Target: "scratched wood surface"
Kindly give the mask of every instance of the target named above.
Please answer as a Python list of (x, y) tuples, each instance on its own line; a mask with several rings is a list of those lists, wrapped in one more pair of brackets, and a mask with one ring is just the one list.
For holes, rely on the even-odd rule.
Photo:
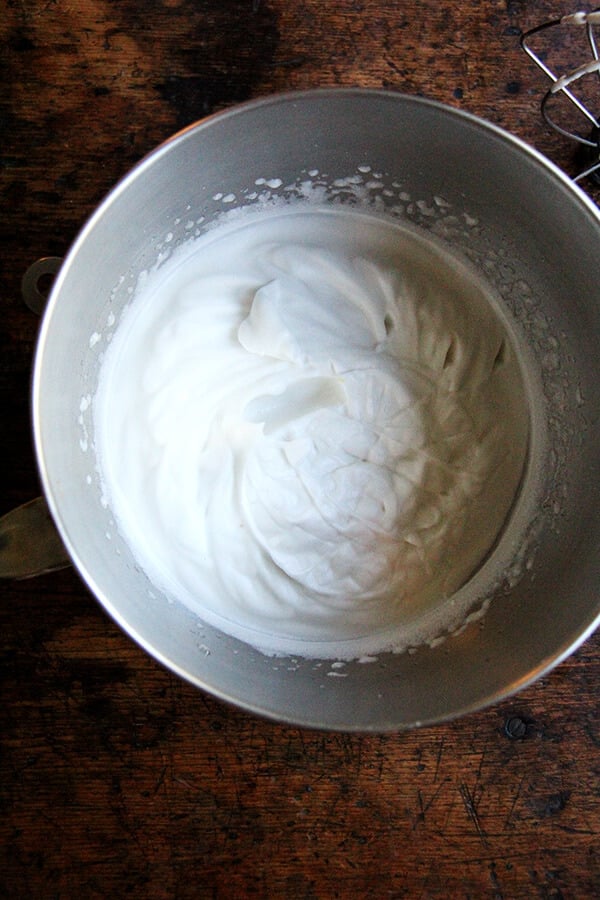
[[(371, 736), (323, 734), (279, 726), (228, 708), (180, 681), (146, 656), (107, 619), (72, 570), (1, 587), (0, 824), (0, 896), (13, 898), (196, 897), (342, 898), (355, 897), (591, 898), (600, 895), (599, 827), (600, 724), (597, 711), (600, 641), (597, 635), (550, 675), (508, 702), (454, 723), (402, 735)], [(19, 299), (20, 277), (30, 262), (46, 254), (62, 255), (102, 196), (138, 159), (176, 129), (214, 110), (276, 90), (328, 85), (365, 85), (423, 94), (486, 117), (520, 135), (572, 171), (572, 147), (543, 127), (537, 109), (546, 84), (518, 47), (520, 31), (574, 9), (567, 3), (485, 0), (475, 3), (277, 0), (6, 0), (1, 17), (0, 188), (2, 199), (0, 347), (0, 514), (39, 492), (29, 430), (28, 390), (37, 323)], [(576, 52), (561, 38), (554, 52)]]

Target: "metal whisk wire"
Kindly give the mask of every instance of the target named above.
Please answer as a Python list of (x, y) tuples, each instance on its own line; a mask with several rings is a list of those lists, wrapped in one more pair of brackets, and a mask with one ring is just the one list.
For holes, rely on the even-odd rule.
[[(546, 123), (556, 131), (586, 148), (594, 161), (575, 177), (575, 182), (591, 176), (600, 177), (600, 121), (589, 108), (572, 90), (582, 77), (597, 75), (600, 83), (600, 56), (594, 28), (600, 25), (600, 8), (590, 12), (576, 12), (537, 26), (524, 33), (521, 38), (521, 46), (527, 54), (552, 82), (541, 103), (541, 113)], [(530, 42), (533, 37), (543, 31), (558, 27), (583, 28), (592, 58), (591, 60), (560, 76), (553, 72), (538, 53), (532, 49)], [(589, 137), (567, 129), (554, 120), (548, 109), (548, 103), (559, 94), (565, 96), (587, 120), (591, 126)]]

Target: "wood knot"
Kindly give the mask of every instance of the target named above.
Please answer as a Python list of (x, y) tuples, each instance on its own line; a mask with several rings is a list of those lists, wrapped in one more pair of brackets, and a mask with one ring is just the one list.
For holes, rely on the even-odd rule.
[(505, 721), (504, 727), (504, 731), (507, 737), (512, 740), (519, 740), (526, 737), (528, 730), (528, 723), (520, 717), (516, 716), (512, 716)]

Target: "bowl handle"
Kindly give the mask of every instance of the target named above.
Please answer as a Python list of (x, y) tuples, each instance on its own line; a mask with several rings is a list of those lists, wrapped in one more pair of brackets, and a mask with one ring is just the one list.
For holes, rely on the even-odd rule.
[(39, 497), (12, 510), (0, 518), (0, 579), (22, 579), (32, 577), (69, 566), (71, 561), (59, 536), (44, 497)]
[[(59, 536), (44, 498), (39, 497), (6, 513), (0, 520), (0, 579), (23, 579), (65, 567), (72, 564)], [(22, 279), (21, 288), (23, 299), (29, 308), (39, 316), (43, 311), (47, 300), (44, 280), (58, 272), (63, 259), (56, 257), (45, 257), (34, 262), (26, 271)]]

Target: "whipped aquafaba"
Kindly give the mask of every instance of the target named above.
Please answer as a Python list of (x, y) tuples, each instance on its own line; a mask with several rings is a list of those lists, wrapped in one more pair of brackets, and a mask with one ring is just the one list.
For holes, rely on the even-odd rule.
[(336, 655), (353, 657), (365, 638), (370, 651), (388, 648), (407, 625), (446, 602), (479, 567), (502, 531), (521, 480), (528, 443), (528, 411), (513, 334), (478, 277), (436, 243), (391, 220), (346, 209), (295, 207), (235, 218), (183, 246), (140, 282), (106, 352), (94, 401), (95, 444), (105, 495), (123, 537), (151, 581), (171, 598), (190, 606), (201, 619), (266, 651), (320, 656), (334, 643)]

